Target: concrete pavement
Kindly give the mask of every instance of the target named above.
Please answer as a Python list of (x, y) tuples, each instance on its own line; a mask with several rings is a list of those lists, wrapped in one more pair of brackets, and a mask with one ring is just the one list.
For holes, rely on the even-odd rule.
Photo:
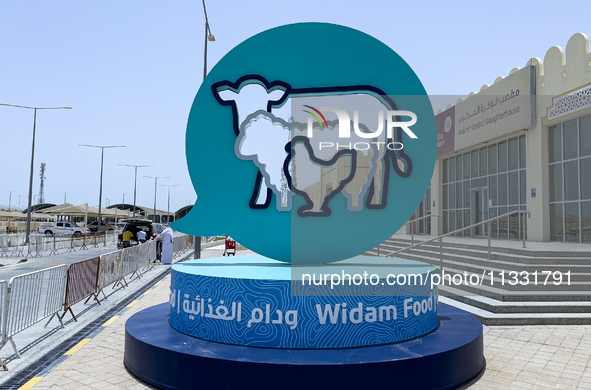
[[(568, 389), (591, 389), (591, 325), (554, 325), (550, 326), (484, 326), (485, 357), (487, 361), (486, 370), (478, 377), (459, 389), (545, 389), (549, 388)], [(169, 274), (139, 297), (105, 320), (96, 332), (80, 340), (55, 361), (52, 366), (30, 378), (22, 378), (22, 385), (14, 389), (56, 390), (83, 389), (123, 389), (127, 390), (153, 388), (132, 376), (123, 366), (124, 336), (125, 321), (136, 312), (168, 300), (170, 276)], [(221, 256), (223, 246), (202, 251), (202, 257)], [(249, 251), (238, 251), (237, 255), (253, 253)]]

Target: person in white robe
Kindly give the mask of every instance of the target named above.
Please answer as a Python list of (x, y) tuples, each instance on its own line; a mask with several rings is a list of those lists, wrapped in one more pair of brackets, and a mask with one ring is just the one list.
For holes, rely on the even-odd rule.
[(173, 256), (173, 230), (167, 226), (154, 240), (160, 240), (162, 243), (161, 264), (171, 264)]

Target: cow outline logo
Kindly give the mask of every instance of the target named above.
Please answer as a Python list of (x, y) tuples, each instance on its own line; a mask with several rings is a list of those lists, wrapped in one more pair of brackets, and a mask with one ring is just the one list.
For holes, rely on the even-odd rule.
[[(391, 168), (401, 177), (406, 178), (412, 174), (412, 161), (402, 148), (393, 150), (384, 146), (383, 152), (376, 151), (372, 154), (374, 163), (369, 172), (371, 180), (366, 182), (355, 195), (346, 192), (345, 188), (355, 177), (357, 165), (357, 151), (343, 149), (336, 152), (332, 158), (325, 160), (316, 157), (308, 137), (297, 135), (286, 143), (284, 148), (286, 155), (282, 165), (282, 173), (285, 177), (290, 192), (305, 199), (306, 205), (298, 208), (297, 213), (300, 217), (309, 216), (326, 217), (331, 215), (330, 200), (340, 192), (347, 198), (347, 207), (349, 211), (360, 211), (364, 208), (361, 199), (368, 195), (364, 206), (368, 209), (384, 209), (388, 201), (388, 183)], [(237, 137), (234, 150), (238, 158), (253, 161), (259, 169), (253, 187), (253, 191), (248, 206), (253, 209), (265, 209), (270, 206), (272, 195), (276, 200), (277, 211), (291, 211), (291, 194), (287, 196), (287, 202), (282, 202), (283, 197), (276, 178), (272, 177), (265, 165), (255, 153), (244, 153), (242, 148), (249, 127), (258, 120), (263, 119), (287, 131), (294, 128), (301, 129), (305, 125), (298, 123), (290, 123), (272, 114), (273, 109), (282, 107), (291, 97), (328, 94), (345, 95), (364, 93), (377, 98), (391, 111), (397, 111), (396, 103), (380, 89), (369, 85), (331, 87), (293, 88), (285, 81), (269, 81), (260, 75), (252, 74), (240, 77), (235, 83), (228, 80), (215, 82), (211, 87), (212, 94), (219, 104), (232, 107), (233, 129)], [(304, 145), (311, 161), (321, 166), (328, 167), (332, 165), (342, 156), (349, 155), (351, 159), (351, 169), (349, 174), (340, 182), (338, 186), (323, 197), (318, 211), (313, 211), (315, 203), (307, 193), (295, 185), (289, 165), (291, 160), (296, 155), (295, 146)], [(249, 114), (245, 118), (237, 98), (243, 89), (251, 86), (262, 88), (260, 95), (267, 94), (268, 98), (265, 109), (261, 109)], [(302, 110), (313, 116), (322, 128), (330, 126), (321, 111), (309, 105), (302, 105), (314, 111)], [(402, 143), (403, 131), (411, 132), (402, 126), (396, 128), (394, 137), (386, 139), (386, 144)], [(380, 188), (376, 188), (376, 179), (372, 177), (378, 168), (375, 164), (380, 157), (383, 161), (383, 173)], [(374, 202), (374, 194), (378, 190), (381, 194), (378, 201)], [(306, 124), (307, 132), (311, 132), (311, 120)], [(354, 119), (353, 126), (356, 130), (361, 125)], [(417, 121), (415, 116), (409, 123), (413, 124)], [(396, 123), (405, 123), (398, 117)], [(412, 131), (411, 138), (417, 138)], [(354, 203), (353, 196), (357, 198)]]

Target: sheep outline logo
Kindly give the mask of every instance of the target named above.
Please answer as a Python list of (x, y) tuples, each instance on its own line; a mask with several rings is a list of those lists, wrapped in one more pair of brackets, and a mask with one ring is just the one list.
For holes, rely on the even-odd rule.
[[(196, 203), (187, 215), (172, 225), (177, 231), (199, 236), (229, 234), (244, 246), (264, 256), (289, 263), (310, 264), (334, 262), (361, 254), (382, 242), (402, 226), (420, 203), (429, 185), (435, 162), (436, 148), (436, 131), (433, 109), (420, 80), (404, 60), (390, 48), (371, 36), (347, 27), (324, 23), (296, 23), (264, 31), (244, 41), (229, 52), (212, 68), (195, 97), (187, 124), (185, 144), (187, 165), (197, 196)], [(358, 150), (324, 145), (329, 134), (340, 131), (338, 116), (323, 107), (341, 107), (352, 116), (353, 110), (339, 100), (355, 94), (384, 111), (408, 111), (416, 114), (417, 122), (410, 128), (419, 138), (413, 139), (398, 126), (388, 141), (386, 127), (378, 139), (359, 137), (353, 130), (347, 142), (401, 142), (405, 147)], [(328, 170), (337, 165), (346, 167), (338, 181), (318, 198), (313, 196), (309, 184), (302, 181), (304, 169)], [(326, 49), (323, 62), (305, 54), (293, 60), (280, 53), (308, 53), (310, 40)], [(266, 137), (262, 143), (241, 134), (257, 128), (282, 133), (282, 137)], [(269, 169), (264, 156), (252, 150), (265, 144), (265, 152), (282, 153), (277, 168)], [(376, 132), (376, 110), (366, 121), (360, 109), (359, 127), (362, 133)], [(260, 93), (260, 100), (245, 95), (246, 109), (234, 98), (242, 98), (242, 91), (247, 87)], [(303, 110), (314, 111), (303, 106), (314, 107), (322, 112), (326, 119), (321, 125)], [(409, 122), (409, 117), (393, 116), (392, 122)], [(293, 119), (280, 111), (290, 106)], [(293, 175), (291, 164), (297, 168), (297, 174)], [(306, 136), (311, 128), (314, 137)]]
[[(328, 202), (340, 192), (348, 199), (347, 206), (349, 211), (360, 211), (363, 207), (362, 199), (368, 195), (364, 206), (369, 209), (381, 209), (386, 206), (388, 197), (388, 181), (391, 167), (400, 177), (409, 177), (412, 172), (412, 160), (404, 151), (402, 147), (396, 148), (389, 145), (402, 145), (402, 134), (404, 130), (412, 138), (418, 138), (407, 126), (395, 127), (395, 137), (389, 136), (384, 143), (377, 143), (371, 148), (370, 169), (360, 174), (364, 177), (362, 185), (351, 193), (346, 190), (357, 174), (357, 156), (359, 152), (352, 147), (341, 149), (327, 159), (318, 158), (311, 143), (313, 128), (311, 117), (306, 124), (290, 122), (273, 114), (272, 110), (277, 107), (281, 107), (293, 97), (300, 96), (347, 96), (353, 94), (363, 94), (379, 99), (389, 111), (414, 116), (408, 124), (414, 124), (417, 120), (413, 112), (397, 111), (395, 102), (378, 88), (366, 85), (343, 87), (292, 88), (288, 83), (281, 81), (268, 82), (262, 75), (244, 75), (235, 82), (225, 80), (214, 83), (211, 88), (213, 95), (220, 104), (232, 107), (233, 129), (236, 135), (235, 152), (238, 158), (253, 161), (259, 169), (249, 203), (252, 209), (267, 209), (274, 194), (278, 211), (291, 211), (291, 194), (303, 196), (307, 204), (297, 210), (297, 216), (328, 217), (331, 213)], [(290, 169), (290, 163), (295, 163), (292, 157), (297, 154), (296, 147), (302, 145), (310, 159), (314, 164), (324, 167), (331, 167), (343, 156), (349, 156), (351, 160), (350, 170), (336, 187), (314, 202), (309, 194), (305, 189), (297, 187), (292, 177), (296, 169)], [(243, 152), (248, 130), (260, 119), (265, 119), (280, 129), (293, 132), (291, 138), (280, 148), (285, 150), (285, 158), (280, 163), (280, 170), (286, 183), (283, 187), (288, 194), (282, 194), (277, 174), (270, 173), (268, 168), (271, 164), (263, 163), (259, 152)], [(249, 114), (244, 118), (244, 108), (239, 107), (242, 102), (239, 97), (241, 91), (253, 88), (262, 89), (258, 95), (267, 95), (266, 102), (261, 103), (265, 108)], [(309, 105), (300, 103), (303, 107), (313, 110), (316, 114), (306, 110), (301, 111), (311, 114), (317, 121), (321, 129), (326, 128), (338, 129), (341, 136), (342, 123), (338, 126), (330, 126), (321, 111)], [(349, 117), (345, 111), (335, 107), (328, 107), (336, 112), (339, 118), (338, 122), (349, 122)], [(374, 176), (380, 163), (384, 166), (383, 173), (379, 179)], [(293, 129), (302, 133), (303, 127), (307, 127), (307, 135), (294, 135)], [(277, 137), (280, 131), (268, 133), (267, 140), (272, 137)], [(405, 121), (393, 121), (390, 117), (388, 121), (394, 125), (403, 124)], [(352, 124), (356, 131), (359, 126), (359, 122), (357, 118)], [(365, 139), (376, 133), (366, 132), (358, 135), (366, 134)], [(351, 137), (348, 128), (345, 132), (347, 138)], [(384, 130), (382, 125), (377, 132), (381, 134)], [(330, 142), (319, 142), (319, 147)], [(375, 196), (376, 190), (382, 196)], [(323, 123), (316, 115), (322, 117)], [(278, 142), (270, 142), (274, 145)]]

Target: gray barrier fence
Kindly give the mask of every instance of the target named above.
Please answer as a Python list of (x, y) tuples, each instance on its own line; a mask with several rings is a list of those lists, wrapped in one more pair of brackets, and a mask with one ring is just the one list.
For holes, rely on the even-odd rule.
[[(3, 320), (2, 339), (0, 343), (0, 350), (10, 341), (16, 355), (20, 358), (20, 354), (13, 340), (13, 336), (28, 327), (50, 316), (49, 322), (56, 315), (63, 329), (63, 324), (58, 314), (63, 305), (65, 295), (67, 268), (65, 264), (13, 277), (8, 284), (6, 297), (1, 308)], [(4, 362), (0, 359), (4, 368)]]
[[(20, 354), (13, 339), (14, 335), (46, 318), (50, 317), (46, 325), (56, 316), (62, 328), (65, 327), (58, 312), (89, 295), (93, 288), (89, 284), (96, 279), (93, 296), (97, 296), (106, 287), (112, 284), (126, 286), (125, 277), (134, 275), (141, 276), (142, 268), (152, 265), (156, 257), (156, 241), (150, 241), (137, 246), (101, 255), (98, 264), (98, 271), (91, 275), (85, 268), (79, 272), (74, 272), (73, 268), (81, 267), (80, 262), (67, 265), (61, 265), (13, 277), (9, 282), (0, 281), (0, 351), (9, 341), (16, 355), (20, 359)], [(172, 248), (176, 257), (185, 251), (190, 243), (186, 235), (181, 235), (174, 238), (178, 244)], [(66, 291), (68, 282), (82, 288), (71, 300), (66, 300)], [(0, 363), (6, 371), (8, 369), (0, 357)], [(70, 276), (68, 281), (68, 271), (72, 267)], [(90, 259), (83, 262), (90, 262), (95, 259)]]
[[(8, 283), (2, 279), (0, 282), (0, 300), (2, 308), (7, 307), (8, 291)], [(4, 335), (5, 331), (6, 323), (5, 325), (6, 318), (6, 314), (5, 310), (0, 310), (0, 335)], [(1, 364), (4, 370), (8, 370), (6, 364), (0, 359)], [(1, 337), (0, 348), (5, 344), (4, 337)], [(12, 344), (14, 349), (16, 350), (16, 347), (11, 339)]]
[(0, 257), (24, 256), (23, 247), (25, 239), (23, 234), (0, 234)]
[(62, 252), (70, 252), (80, 249), (84, 250), (106, 245), (115, 244), (119, 238), (117, 232), (102, 232), (98, 234), (94, 233), (90, 233), (82, 235), (60, 234), (51, 235), (41, 234), (31, 234), (29, 240), (29, 245), (25, 244), (25, 235), (21, 233), (15, 234), (0, 234), (0, 258), (5, 257), (41, 257), (49, 251), (48, 255), (58, 254)]

